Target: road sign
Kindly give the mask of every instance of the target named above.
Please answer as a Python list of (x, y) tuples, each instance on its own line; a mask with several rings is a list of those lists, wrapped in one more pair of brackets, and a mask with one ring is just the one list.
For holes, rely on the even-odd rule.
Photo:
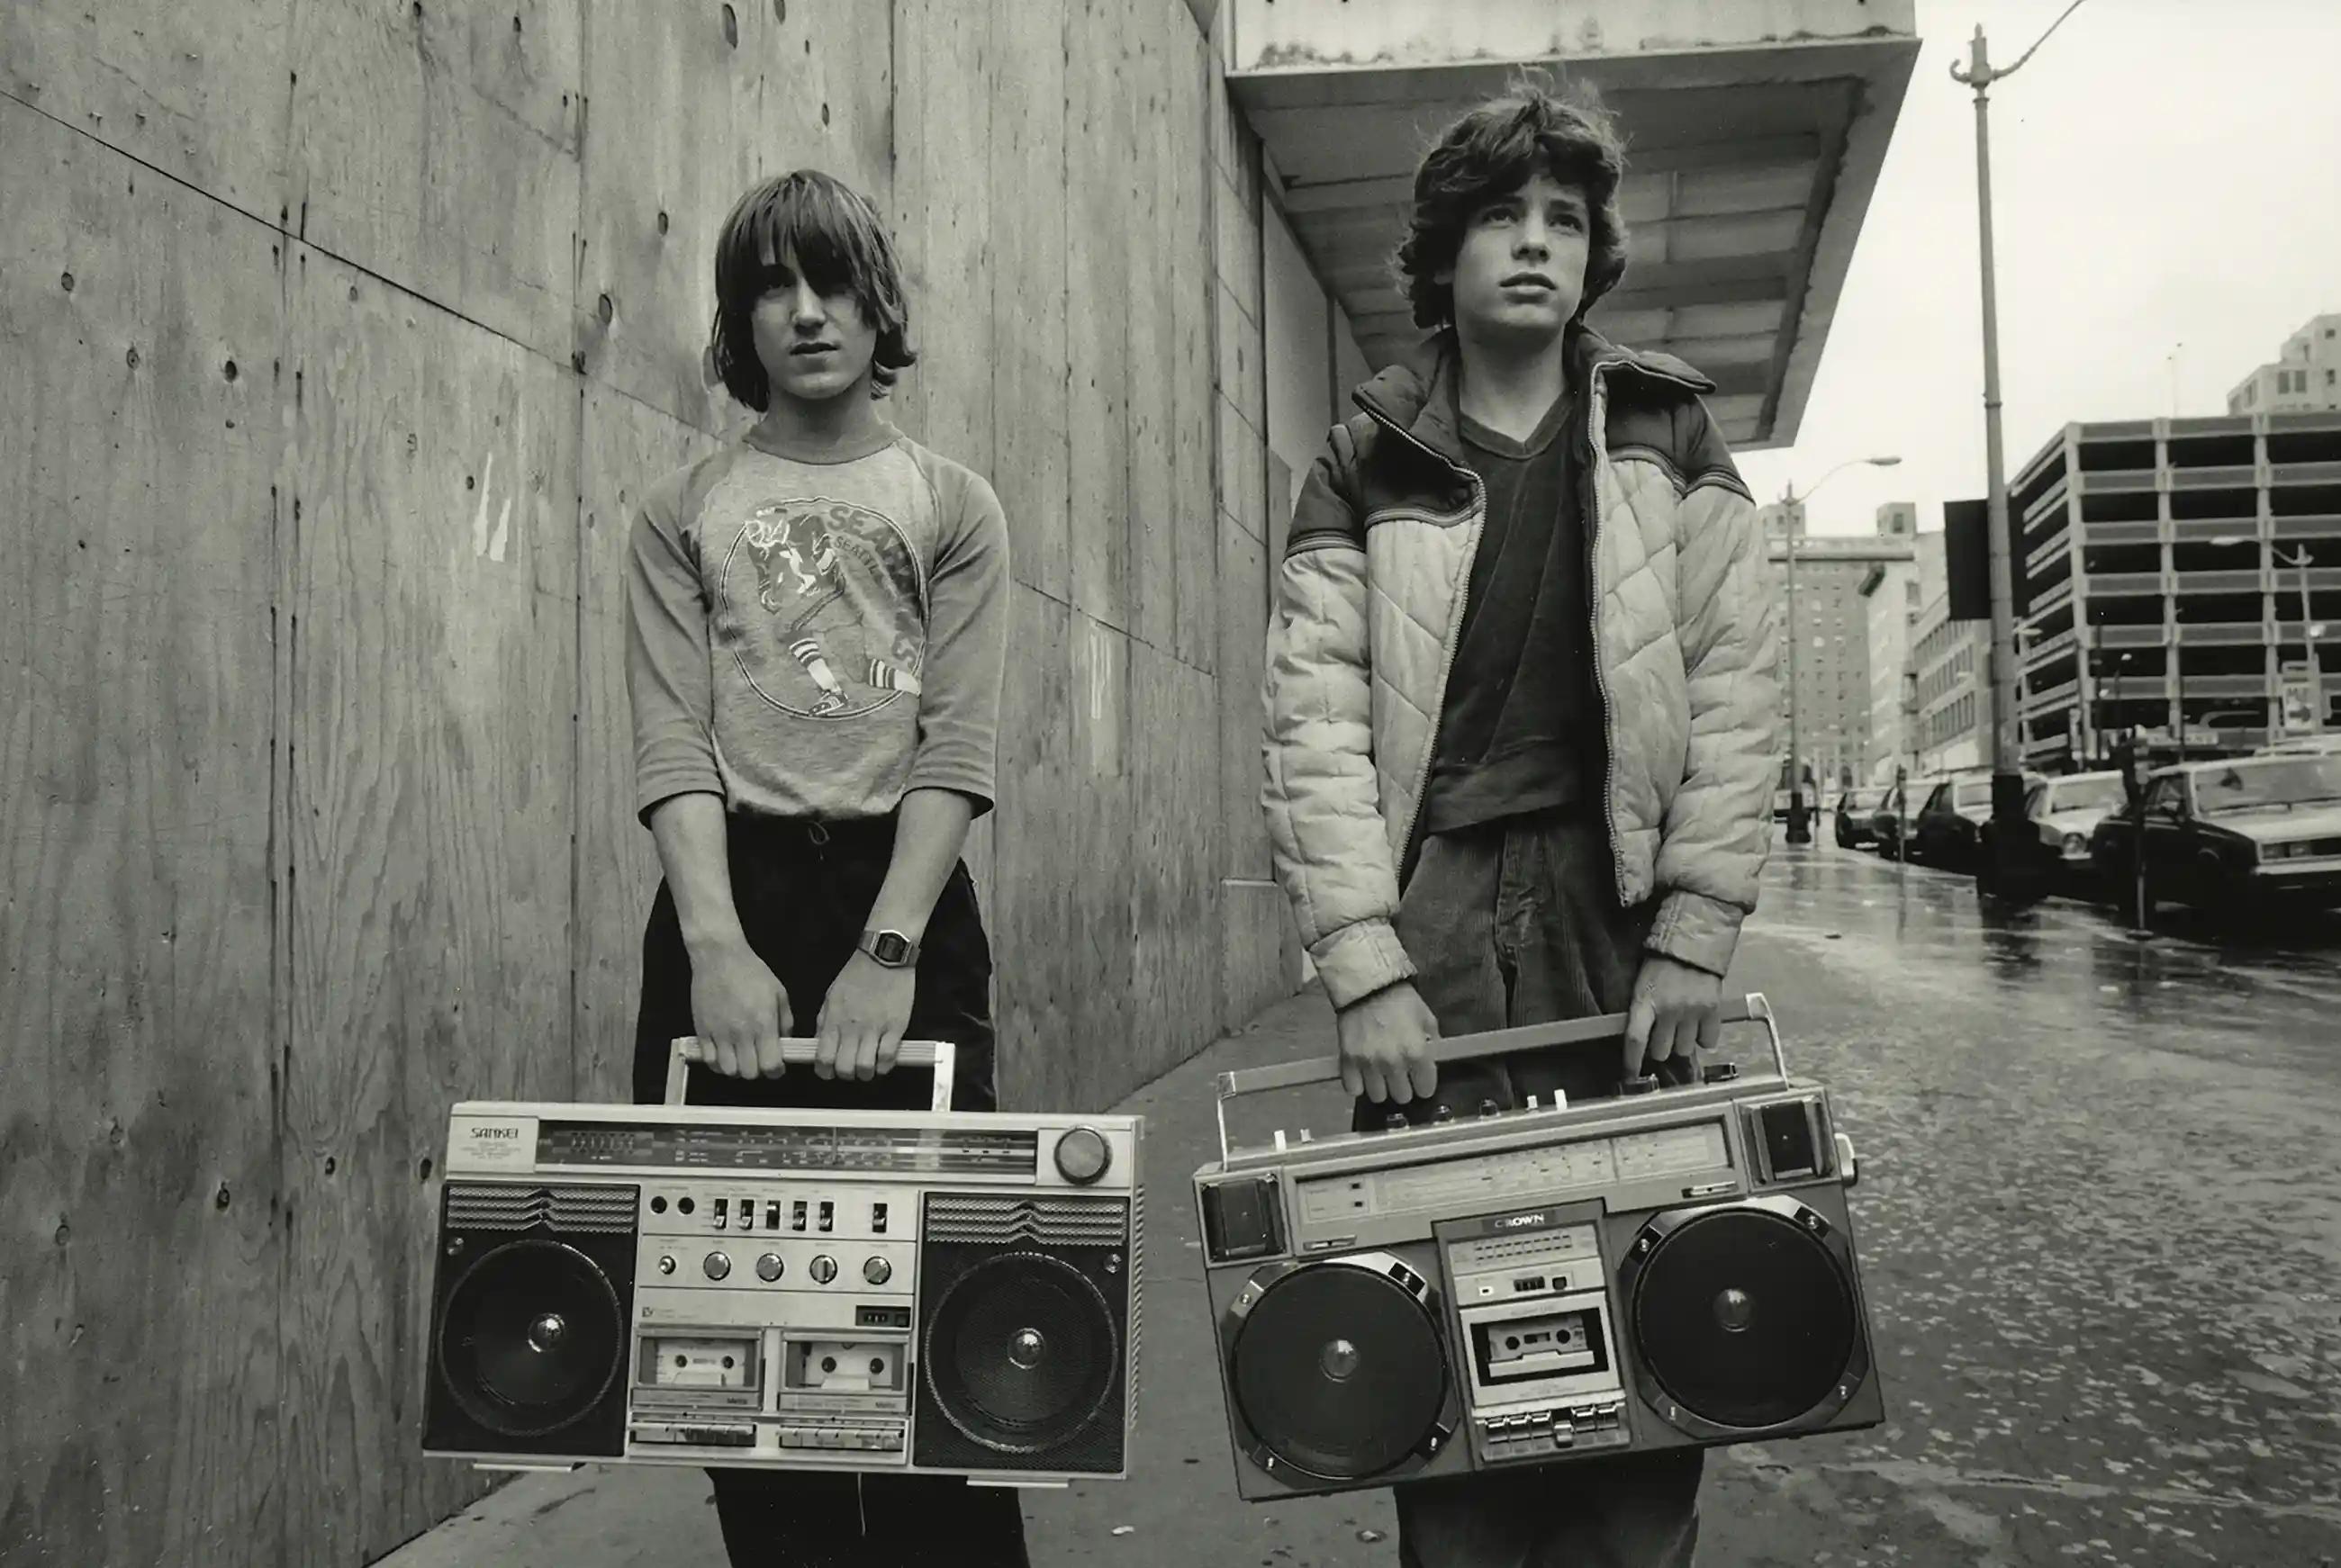
[(2296, 672), (2287, 668), (2282, 679), (2280, 688), (2280, 729), (2291, 734), (2316, 732), (2321, 728), (2322, 706), (2321, 682), (2317, 674), (2304, 669)]

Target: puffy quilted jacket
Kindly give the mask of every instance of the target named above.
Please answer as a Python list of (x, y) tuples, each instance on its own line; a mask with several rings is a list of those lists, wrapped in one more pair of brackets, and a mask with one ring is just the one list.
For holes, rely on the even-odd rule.
[[(1659, 898), (1648, 948), (1718, 975), (1726, 973), (1769, 850), (1776, 749), (1778, 631), (1770, 571), (1753, 502), (1700, 399), (1714, 384), (1671, 356), (1624, 351), (1583, 330), (1574, 334), (1570, 367), (1581, 423), (1571, 433), (1591, 567), (1597, 698), (1605, 726), (1607, 787), (1602, 795), (1622, 905)], [(1264, 804), (1276, 871), (1330, 997), (1338, 1007), (1415, 975), (1390, 923), (1419, 849), (1418, 823), (1486, 501), (1453, 428), (1451, 338), (1441, 337), (1428, 370), (1393, 365), (1352, 394), (1360, 412), (1333, 428), (1300, 492), (1277, 580), (1267, 650)]]

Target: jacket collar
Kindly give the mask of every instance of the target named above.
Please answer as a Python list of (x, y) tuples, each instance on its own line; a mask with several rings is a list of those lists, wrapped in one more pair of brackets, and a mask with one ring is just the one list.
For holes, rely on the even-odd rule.
[[(1450, 329), (1441, 329), (1422, 340), (1410, 356), (1390, 365), (1352, 392), (1352, 398), (1360, 409), (1395, 426), (1451, 465), (1461, 467), (1465, 461), (1456, 419), (1455, 384), (1459, 370), (1457, 339)], [(1686, 362), (1669, 354), (1620, 347), (1581, 323), (1572, 325), (1568, 348), (1569, 390), (1581, 395), (1597, 374), (1617, 370), (1649, 376), (1702, 395), (1715, 391), (1715, 384)]]

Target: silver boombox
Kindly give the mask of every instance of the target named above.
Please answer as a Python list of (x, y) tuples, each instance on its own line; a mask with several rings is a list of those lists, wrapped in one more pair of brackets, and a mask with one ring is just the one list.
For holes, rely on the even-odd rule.
[[(998, 1484), (1060, 1485), (1071, 1477), (1124, 1477), (1138, 1384), (1141, 1245), (1141, 1117), (950, 1112), (953, 1052), (947, 1042), (906, 1042), (900, 1061), (936, 1074), (931, 1112), (682, 1106), (682, 1084), (697, 1042), (676, 1041), (666, 1107), (472, 1102), (453, 1107), (441, 1194), (425, 1400), (424, 1451), (495, 1469), (567, 1468), (589, 1462), (959, 1474)], [(787, 1062), (812, 1062), (812, 1041), (783, 1042)]]
[[(1710, 1062), (1702, 1081), (1669, 1088), (1637, 1079), (1620, 1097), (1380, 1131), (1229, 1147), (1226, 1115), (1230, 1099), (1339, 1076), (1334, 1058), (1224, 1074), (1219, 1078), (1220, 1158), (1195, 1173), (1204, 1260), (1239, 1488), (1247, 1500), (1331, 1492), (1605, 1454), (1782, 1438), (1872, 1426), (1884, 1414), (1846, 1196), (1858, 1169), (1824, 1087), (1789, 1077), (1774, 1017), (1759, 994), (1723, 1016), (1762, 1025), (1771, 1046), (1769, 1071), (1741, 1077), (1735, 1062)], [(1436, 1049), (1441, 1062), (1562, 1044), (1623, 1040), (1624, 1017), (1446, 1039)]]

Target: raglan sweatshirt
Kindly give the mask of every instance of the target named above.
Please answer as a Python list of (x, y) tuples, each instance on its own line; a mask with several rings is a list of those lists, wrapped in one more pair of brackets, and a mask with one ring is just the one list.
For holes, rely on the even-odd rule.
[(630, 531), (627, 680), (633, 717), (637, 811), (646, 823), (653, 807), (680, 792), (718, 792), (734, 812), (837, 820), (886, 816), (910, 789), (945, 788), (971, 797), (979, 816), (991, 809), (1008, 613), (1009, 540), (999, 500), (984, 479), (885, 425), (867, 443), (816, 461), (753, 432), (664, 478), (649, 491)]

